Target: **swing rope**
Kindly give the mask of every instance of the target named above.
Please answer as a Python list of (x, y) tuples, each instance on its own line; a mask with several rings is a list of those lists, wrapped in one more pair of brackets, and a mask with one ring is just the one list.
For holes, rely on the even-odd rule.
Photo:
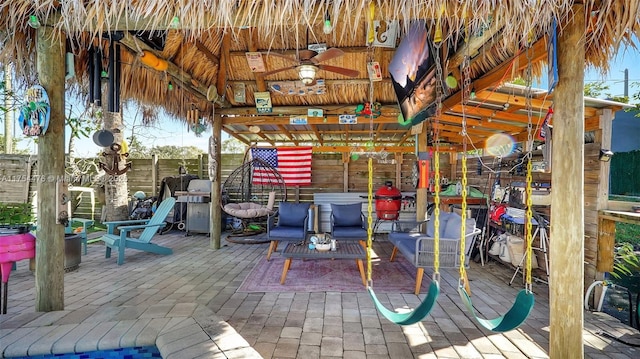
[[(463, 62), (463, 74), (464, 78), (463, 85), (462, 118), (463, 144), (462, 167), (462, 210), (460, 250), (459, 279), (458, 291), (465, 306), (479, 324), (485, 328), (494, 332), (503, 332), (512, 330), (518, 327), (526, 320), (534, 306), (534, 296), (531, 290), (532, 282), (531, 272), (532, 268), (532, 226), (531, 222), (532, 212), (531, 187), (532, 175), (531, 151), (529, 147), (528, 156), (526, 186), (527, 199), (526, 224), (527, 259), (526, 264), (526, 287), (519, 292), (513, 305), (505, 315), (490, 319), (481, 318), (477, 315), (470, 297), (465, 287), (467, 284), (465, 262), (465, 248), (467, 196), (467, 145), (465, 104), (468, 100), (470, 80), (469, 58), (468, 53)], [(531, 57), (529, 47), (527, 47), (528, 64), (527, 69), (528, 92), (527, 96), (528, 128), (528, 146), (532, 146), (531, 101)]]
[(434, 212), (434, 271), (427, 295), (416, 308), (408, 312), (400, 313), (390, 310), (381, 303), (375, 294), (373, 289), (372, 272), (372, 261), (371, 257), (373, 240), (373, 226), (372, 222), (373, 214), (373, 166), (371, 157), (368, 161), (368, 191), (367, 220), (368, 224), (367, 235), (367, 289), (374, 304), (379, 313), (392, 322), (399, 325), (409, 325), (417, 323), (424, 319), (431, 311), (434, 307), (440, 292), (440, 275), (439, 271), (440, 263), (439, 259), (440, 253), (440, 248), (439, 244), (440, 238), (440, 224), (439, 220), (440, 208), (440, 171), (438, 139), (438, 120), (441, 116), (442, 88), (443, 90), (442, 73), (442, 68), (440, 60), (440, 47), (442, 39), (437, 35), (439, 28), (439, 24), (434, 43), (436, 70), (436, 108), (434, 132), (435, 149), (434, 154), (435, 169), (434, 178), (435, 193), (434, 198), (435, 205)]

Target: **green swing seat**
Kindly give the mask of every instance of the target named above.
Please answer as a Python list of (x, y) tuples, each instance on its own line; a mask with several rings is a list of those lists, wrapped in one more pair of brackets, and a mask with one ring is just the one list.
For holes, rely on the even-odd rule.
[(432, 279), (428, 293), (424, 300), (416, 308), (409, 312), (405, 313), (400, 313), (387, 309), (379, 300), (370, 286), (367, 288), (371, 298), (378, 311), (387, 319), (395, 324), (402, 325), (409, 325), (417, 323), (424, 319), (431, 311), (435, 305), (438, 295), (439, 297), (440, 287), (438, 281)]
[(481, 318), (477, 315), (470, 297), (463, 286), (459, 286), (458, 290), (463, 302), (467, 309), (474, 317), (477, 322), (483, 327), (494, 332), (506, 332), (517, 328), (526, 320), (534, 306), (534, 296), (532, 292), (525, 289), (520, 290), (513, 305), (505, 315), (490, 319)]

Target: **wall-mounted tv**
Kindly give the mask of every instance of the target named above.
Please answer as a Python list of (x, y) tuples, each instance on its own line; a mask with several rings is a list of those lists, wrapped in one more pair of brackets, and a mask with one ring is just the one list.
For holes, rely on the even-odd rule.
[(427, 32), (425, 20), (418, 20), (411, 24), (405, 36), (400, 43), (389, 65), (389, 70), (396, 95), (405, 123), (417, 124), (434, 115), (436, 108), (436, 75), (434, 53), (434, 48)]

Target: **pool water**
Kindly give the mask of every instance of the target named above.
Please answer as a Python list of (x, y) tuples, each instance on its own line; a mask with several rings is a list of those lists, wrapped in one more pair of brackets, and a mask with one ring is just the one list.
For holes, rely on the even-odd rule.
[(17, 357), (15, 358), (32, 359), (50, 359), (54, 358), (59, 359), (130, 359), (153, 358), (162, 358), (158, 349), (156, 346), (147, 346), (143, 347), (123, 348), (109, 350), (105, 350), (67, 354), (51, 354), (21, 357)]

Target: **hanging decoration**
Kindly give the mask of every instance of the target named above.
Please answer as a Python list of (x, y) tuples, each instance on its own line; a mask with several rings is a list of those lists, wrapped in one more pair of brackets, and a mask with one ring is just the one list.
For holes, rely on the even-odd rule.
[(377, 61), (367, 62), (367, 67), (369, 79), (374, 82), (381, 81), (383, 79), (380, 65)]
[(382, 106), (379, 102), (365, 102), (365, 103), (357, 105), (355, 112), (357, 116), (370, 116), (374, 118), (374, 119), (380, 116), (381, 112), (380, 110)]
[(303, 84), (301, 81), (279, 81), (267, 82), (267, 85), (270, 91), (280, 94), (285, 95), (297, 95), (301, 96), (310, 95), (318, 95), (325, 94), (325, 83), (324, 79), (315, 79), (315, 83), (308, 85)]
[(50, 119), (50, 101), (46, 91), (41, 85), (34, 85), (26, 91), (25, 104), (20, 107), (19, 124), (24, 135), (29, 136), (39, 136), (44, 135), (48, 127)]
[[(380, 20), (373, 20), (373, 25), (368, 27), (368, 35), (367, 33), (368, 38), (373, 38), (370, 45), (374, 47), (395, 48), (396, 44), (398, 35), (398, 20), (392, 20), (388, 21)], [(369, 31), (373, 31), (373, 34), (370, 34)]]
[(116, 176), (124, 174), (131, 168), (131, 162), (125, 163), (124, 167), (120, 168), (120, 163), (121, 159), (129, 156), (129, 153), (122, 151), (122, 146), (116, 143), (110, 144), (110, 149), (114, 152), (110, 153), (103, 152), (102, 155), (107, 159), (111, 158), (111, 166), (105, 163), (101, 162), (99, 163), (99, 167), (103, 170), (109, 175), (114, 175)]
[(254, 92), (255, 101), (255, 105), (258, 113), (271, 113), (272, 111), (272, 103), (271, 99), (270, 94), (267, 90), (263, 92)]

